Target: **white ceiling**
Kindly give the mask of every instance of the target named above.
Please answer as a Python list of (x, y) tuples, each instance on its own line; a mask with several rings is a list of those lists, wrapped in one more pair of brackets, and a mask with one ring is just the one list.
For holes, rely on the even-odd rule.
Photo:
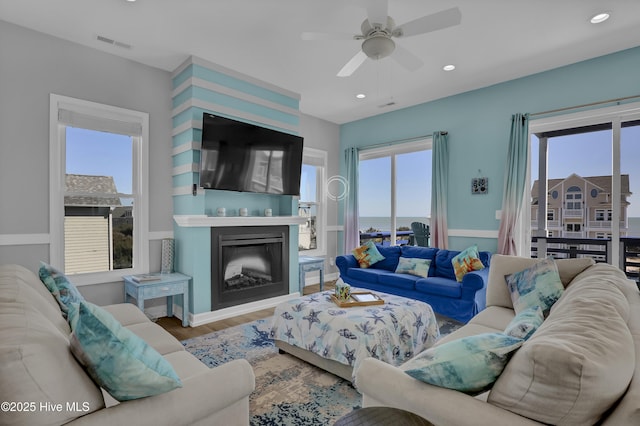
[[(349, 78), (337, 78), (336, 73), (360, 49), (360, 42), (353, 40), (302, 41), (300, 34), (305, 31), (359, 34), (361, 22), (366, 18), (365, 0), (139, 0), (132, 2), (121, 0), (0, 0), (0, 19), (169, 71), (173, 70), (189, 56), (193, 55), (300, 94), (300, 108), (303, 113), (339, 124), (467, 91), (640, 45), (640, 0), (389, 0), (389, 14), (398, 25), (422, 16), (457, 6), (462, 14), (462, 23), (455, 27), (395, 41), (422, 59), (425, 63), (417, 72), (406, 71), (390, 58), (367, 62)], [(603, 9), (611, 13), (610, 20), (598, 25), (589, 24), (590, 17)], [(96, 41), (98, 35), (133, 46), (127, 49)], [(444, 72), (441, 67), (451, 63), (458, 67), (453, 72)], [(365, 100), (355, 99), (357, 93), (367, 93)], [(391, 101), (396, 105), (382, 107)]]

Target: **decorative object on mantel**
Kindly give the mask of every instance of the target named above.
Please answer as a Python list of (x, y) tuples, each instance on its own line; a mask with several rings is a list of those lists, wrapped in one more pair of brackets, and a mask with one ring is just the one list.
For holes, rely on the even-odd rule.
[(225, 207), (218, 207), (217, 210), (217, 216), (220, 217), (225, 217), (226, 215), (226, 211)]
[(168, 274), (173, 272), (174, 252), (174, 239), (170, 238), (166, 238), (162, 240), (162, 252), (161, 269), (161, 274)]
[(239, 215), (243, 217), (244, 217), (248, 216), (248, 212), (247, 208), (240, 208), (239, 211)]
[(482, 170), (478, 169), (478, 177), (472, 178), (471, 187), (471, 194), (488, 194), (488, 177), (481, 177), (481, 171)]
[(264, 216), (267, 217), (271, 217), (272, 215), (272, 209), (270, 208), (266, 208), (264, 211)]

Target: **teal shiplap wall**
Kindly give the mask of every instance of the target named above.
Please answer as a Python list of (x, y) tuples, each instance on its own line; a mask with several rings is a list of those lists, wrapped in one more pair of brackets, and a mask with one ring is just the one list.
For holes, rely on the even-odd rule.
[[(196, 196), (192, 194), (194, 184), (198, 184), (200, 155), (202, 114), (206, 112), (293, 134), (299, 134), (299, 95), (251, 78), (220, 66), (192, 56), (173, 72), (172, 110), (173, 140), (172, 160), (173, 170), (173, 215), (212, 215), (218, 207), (226, 207), (228, 215), (236, 215), (240, 207), (248, 207), (250, 215), (258, 215), (267, 207), (272, 209), (274, 215), (297, 215), (297, 197), (197, 189)], [(174, 224), (174, 236), (176, 243), (176, 269), (192, 276), (190, 311), (195, 314), (211, 311), (210, 272), (211, 244), (209, 227), (180, 227)], [(290, 226), (290, 292), (298, 291), (298, 249), (295, 243), (298, 239), (298, 226)]]
[[(501, 209), (504, 175), (512, 114), (519, 112), (539, 112), (640, 94), (640, 47), (623, 51), (529, 76), (350, 123), (341, 126), (341, 150), (351, 147), (363, 147), (431, 134), (435, 131), (444, 130), (449, 131), (450, 168), (448, 174), (448, 224), (450, 231), (449, 246), (453, 249), (462, 249), (475, 242), (482, 250), (496, 251), (499, 222), (496, 218), (496, 211)], [(470, 195), (470, 179), (478, 176), (479, 168), (489, 179), (488, 195)], [(345, 170), (343, 163), (340, 169), (344, 176)]]

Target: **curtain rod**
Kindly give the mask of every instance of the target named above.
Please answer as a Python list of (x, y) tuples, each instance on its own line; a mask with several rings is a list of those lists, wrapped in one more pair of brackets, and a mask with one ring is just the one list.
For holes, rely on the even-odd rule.
[(530, 116), (544, 115), (548, 114), (570, 110), (583, 108), (593, 106), (609, 103), (613, 103), (637, 98), (640, 98), (640, 95), (634, 95), (632, 96), (622, 97), (608, 100), (595, 102), (591, 103), (574, 106), (545, 111), (528, 114)]
[[(433, 133), (428, 135), (423, 135), (409, 138), (401, 139), (380, 143), (373, 145), (358, 148), (359, 150), (363, 150), (374, 149), (394, 145), (400, 143), (404, 143), (417, 141), (433, 137)], [(440, 131), (441, 134), (446, 135), (449, 133), (446, 131)]]

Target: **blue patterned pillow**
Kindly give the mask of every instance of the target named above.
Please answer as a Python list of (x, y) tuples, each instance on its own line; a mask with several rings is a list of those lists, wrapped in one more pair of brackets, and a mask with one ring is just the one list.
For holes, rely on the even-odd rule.
[(421, 381), (437, 386), (469, 393), (479, 393), (492, 385), (502, 372), (509, 359), (510, 355), (521, 346), (524, 340), (505, 335), (501, 333), (485, 333), (450, 341), (428, 349), (401, 366), (405, 373)]
[(353, 255), (357, 260), (361, 268), (367, 268), (380, 261), (386, 259), (381, 255), (376, 246), (372, 241), (368, 241), (368, 242), (352, 251)]
[(398, 265), (395, 271), (397, 273), (401, 273), (414, 275), (426, 278), (428, 275), (431, 260), (427, 259), (414, 258), (410, 258), (400, 257)]
[(516, 314), (518, 314), (524, 310), (531, 307), (539, 306), (542, 310), (544, 317), (548, 315), (549, 311), (552, 306), (560, 297), (564, 291), (564, 287), (561, 281), (555, 261), (551, 257), (536, 263), (523, 271), (508, 275), (505, 277)]
[(71, 351), (97, 384), (103, 388), (118, 401), (130, 400), (160, 394), (182, 386), (181, 382), (170, 363), (163, 358), (159, 353), (138, 336), (120, 324), (112, 315), (103, 309), (87, 301), (69, 306), (69, 317), (72, 330), (70, 341)]
[(44, 262), (40, 262), (39, 275), (40, 279), (55, 298), (60, 306), (63, 315), (67, 316), (69, 305), (73, 303), (79, 303), (85, 300), (74, 284), (70, 282), (64, 274), (52, 266)]
[(544, 318), (542, 310), (538, 305), (524, 310), (515, 316), (505, 329), (504, 334), (514, 337), (526, 340), (536, 331), (543, 322)]

